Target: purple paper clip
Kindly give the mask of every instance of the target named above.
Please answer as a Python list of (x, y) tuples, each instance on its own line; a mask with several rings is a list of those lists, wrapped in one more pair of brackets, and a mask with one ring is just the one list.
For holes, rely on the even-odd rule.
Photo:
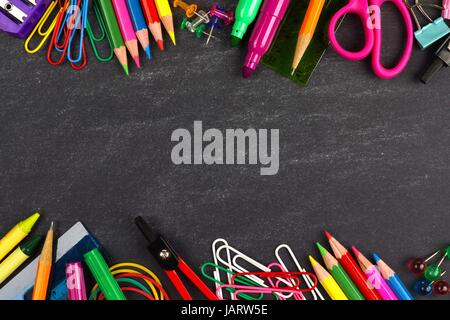
[(66, 274), (66, 283), (68, 296), (68, 300), (87, 300), (84, 276), (83, 270), (81, 262), (73, 262), (71, 263), (67, 263), (65, 272)]
[(44, 13), (49, 4), (53, 0), (0, 0), (0, 30), (4, 31), (12, 35), (23, 39), (27, 37)]

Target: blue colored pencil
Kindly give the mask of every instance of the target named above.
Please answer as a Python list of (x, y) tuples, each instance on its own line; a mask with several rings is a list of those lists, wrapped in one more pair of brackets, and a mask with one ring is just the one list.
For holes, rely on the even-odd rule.
[(136, 32), (136, 36), (146, 53), (148, 59), (151, 58), (149, 38), (149, 34), (142, 9), (140, 5), (140, 0), (126, 0), (127, 5), (128, 9), (135, 32)]
[(404, 284), (396, 273), (382, 260), (381, 260), (377, 254), (373, 253), (373, 257), (378, 266), (379, 270), (383, 277), (388, 283), (391, 288), (399, 299), (400, 300), (414, 300), (414, 299)]

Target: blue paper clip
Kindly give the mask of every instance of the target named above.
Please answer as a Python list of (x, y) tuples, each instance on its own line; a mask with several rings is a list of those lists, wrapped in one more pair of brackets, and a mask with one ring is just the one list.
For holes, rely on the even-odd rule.
[[(434, 4), (428, 4), (422, 3), (418, 0), (414, 0), (414, 4), (412, 5), (407, 4), (411, 12), (413, 18), (418, 30), (413, 33), (421, 49), (423, 50), (450, 33), (450, 29), (447, 25), (442, 17), (440, 17), (434, 20), (428, 15), (424, 8), (427, 7), (439, 10), (443, 10), (441, 6)], [(430, 22), (422, 28), (417, 17), (414, 11), (414, 7)]]
[(450, 29), (447, 25), (442, 17), (437, 18), (437, 19), (418, 30), (413, 33), (419, 45), (422, 50), (426, 49), (429, 46), (445, 36), (450, 33)]

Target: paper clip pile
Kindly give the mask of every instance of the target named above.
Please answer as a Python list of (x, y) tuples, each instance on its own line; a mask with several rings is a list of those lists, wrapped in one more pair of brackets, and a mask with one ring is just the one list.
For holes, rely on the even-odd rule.
[[(201, 268), (202, 275), (207, 279), (215, 283), (216, 295), (222, 300), (261, 300), (271, 298), (277, 300), (285, 300), (289, 299), (300, 300), (307, 300), (306, 294), (310, 295), (313, 300), (325, 300), (317, 286), (317, 279), (314, 274), (306, 271), (299, 263), (291, 248), (285, 244), (279, 245), (275, 250), (276, 261), (266, 265), (259, 262), (231, 246), (230, 246), (226, 240), (219, 238), (214, 241), (212, 245), (213, 261), (204, 263)], [(290, 260), (295, 266), (295, 270), (288, 270), (287, 265), (288, 260), (282, 258), (282, 254), (288, 256)], [(252, 268), (251, 271), (246, 268)]]

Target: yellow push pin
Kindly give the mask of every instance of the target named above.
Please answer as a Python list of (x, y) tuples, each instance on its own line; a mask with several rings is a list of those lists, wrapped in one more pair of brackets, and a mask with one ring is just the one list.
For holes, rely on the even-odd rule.
[(194, 15), (198, 14), (197, 13), (197, 5), (195, 4), (189, 4), (185, 2), (182, 0), (174, 0), (173, 3), (174, 8), (179, 7), (184, 10), (187, 17), (190, 18)]

